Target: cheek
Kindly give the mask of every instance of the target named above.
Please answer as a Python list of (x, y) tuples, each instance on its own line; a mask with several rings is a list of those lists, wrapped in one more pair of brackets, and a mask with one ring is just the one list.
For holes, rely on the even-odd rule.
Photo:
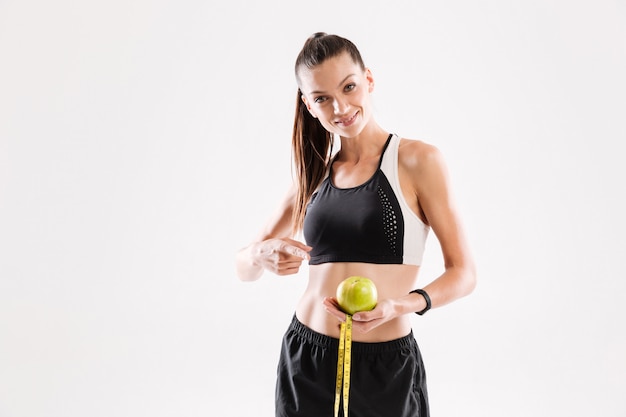
[(329, 111), (326, 109), (317, 109), (318, 113), (317, 119), (319, 122), (325, 129), (330, 131), (333, 127), (332, 118), (333, 120), (333, 110)]
[(370, 105), (370, 99), (371, 95), (369, 90), (364, 89), (359, 92), (358, 96), (355, 97), (356, 101), (363, 107), (369, 107)]
[(318, 105), (313, 108), (312, 107), (312, 111), (316, 116), (317, 118), (322, 119), (327, 118), (329, 114), (329, 109), (328, 111), (329, 106), (325, 105)]

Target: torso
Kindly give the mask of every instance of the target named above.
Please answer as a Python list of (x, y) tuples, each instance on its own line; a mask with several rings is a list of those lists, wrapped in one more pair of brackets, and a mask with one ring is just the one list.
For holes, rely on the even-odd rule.
[[(415, 262), (387, 264), (355, 262), (330, 262), (309, 266), (309, 279), (307, 287), (296, 308), (296, 315), (301, 322), (317, 332), (334, 337), (339, 337), (340, 322), (326, 311), (322, 302), (325, 297), (333, 297), (337, 287), (342, 280), (353, 275), (365, 276), (373, 280), (377, 287), (379, 299), (400, 298), (416, 287), (416, 283), (419, 267)], [(331, 180), (334, 186), (340, 188), (348, 188), (358, 186), (368, 180), (378, 168), (380, 159), (372, 159), (361, 163), (358, 167), (335, 161)], [(353, 340), (365, 342), (378, 342), (396, 339), (407, 335), (412, 330), (409, 316), (404, 315), (380, 326), (367, 333), (353, 333)], [(418, 202), (411, 186), (406, 182), (406, 175), (400, 162), (397, 176), (401, 187), (400, 196), (408, 206), (412, 216), (417, 216), (421, 222)]]

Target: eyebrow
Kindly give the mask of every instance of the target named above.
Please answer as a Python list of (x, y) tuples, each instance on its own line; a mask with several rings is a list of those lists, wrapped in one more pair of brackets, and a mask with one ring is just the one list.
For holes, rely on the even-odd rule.
[[(352, 73), (354, 74), (350, 74), (343, 79), (339, 84), (338, 87), (339, 87), (345, 83), (349, 78), (356, 75), (356, 74)], [(322, 94), (325, 92), (316, 90), (309, 93), (309, 94), (313, 95), (314, 94)]]

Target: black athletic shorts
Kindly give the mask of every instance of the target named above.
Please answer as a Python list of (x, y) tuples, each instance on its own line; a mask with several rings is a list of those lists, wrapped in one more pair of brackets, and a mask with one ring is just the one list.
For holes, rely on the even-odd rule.
[[(349, 397), (349, 417), (429, 417), (429, 412), (425, 372), (420, 352), (412, 331), (409, 335), (392, 341), (376, 343), (353, 342), (352, 347), (350, 388)], [(334, 412), (335, 389), (338, 353), (338, 339), (318, 333), (300, 323), (295, 316), (283, 338), (278, 368), (275, 403), (276, 407), (276, 417), (332, 417)], [(343, 417), (343, 405), (338, 414)]]

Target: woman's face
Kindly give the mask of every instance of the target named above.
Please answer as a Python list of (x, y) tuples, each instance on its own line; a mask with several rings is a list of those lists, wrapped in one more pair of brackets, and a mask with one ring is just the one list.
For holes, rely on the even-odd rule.
[(344, 53), (338, 56), (328, 59), (321, 64), (311, 69), (301, 67), (298, 72), (298, 77), (303, 100), (311, 115), (319, 120), (323, 127), (328, 131), (344, 137), (353, 137), (359, 134), (370, 120), (371, 116), (371, 109), (369, 95), (373, 91), (374, 83), (370, 69), (362, 70), (360, 66), (353, 61), (348, 53)]

